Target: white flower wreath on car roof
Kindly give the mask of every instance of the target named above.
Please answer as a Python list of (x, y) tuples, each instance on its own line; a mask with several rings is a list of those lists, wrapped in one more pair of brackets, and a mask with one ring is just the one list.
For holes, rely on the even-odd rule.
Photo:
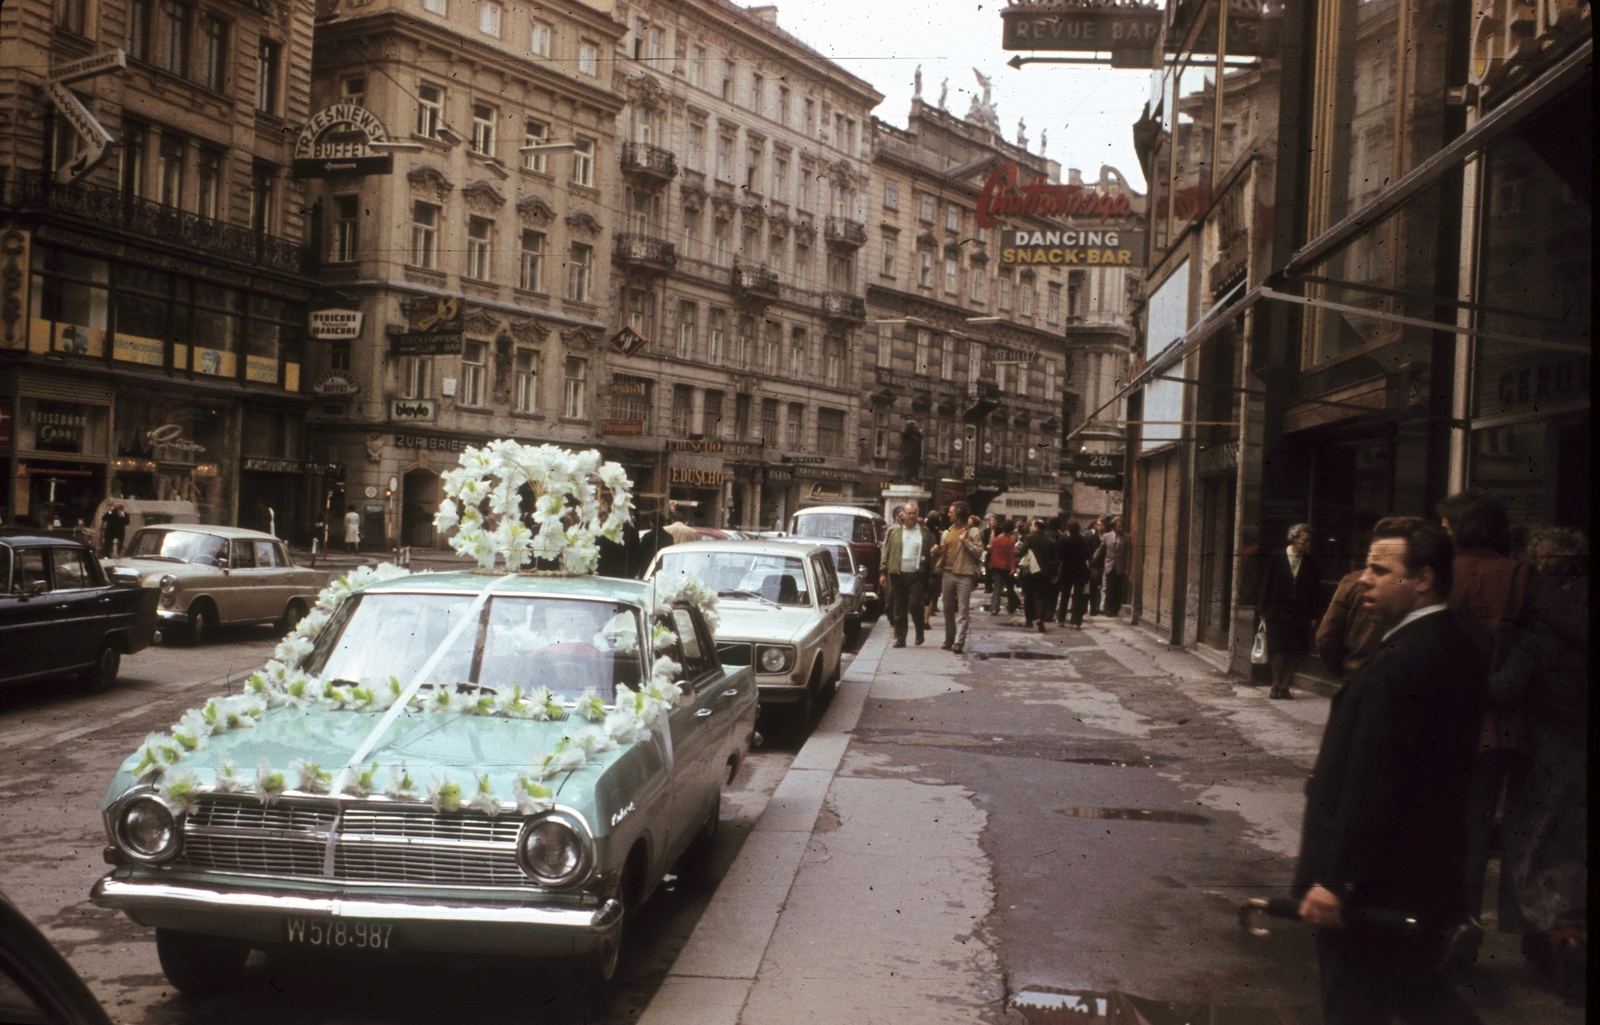
[[(591, 573), (597, 557), (597, 537), (616, 539), (631, 510), (631, 484), (618, 464), (601, 462), (595, 451), (575, 455), (554, 447), (499, 441), (463, 453), (459, 469), (445, 473), (446, 491), (463, 501), (460, 510), (448, 499), (434, 521), (440, 529), (460, 528), (451, 545), (491, 572), (500, 558), (514, 571), (536, 558), (559, 561), (567, 574)], [(301, 667), (339, 606), (361, 587), (408, 575), (411, 571), (391, 564), (359, 568), (334, 580), (320, 592), (314, 608), (275, 648), (273, 659), (247, 680), (244, 694), (211, 700), (185, 713), (167, 734), (151, 734), (137, 752), (133, 776), (158, 787), (173, 807), (189, 807), (204, 788), (193, 770), (179, 765), (206, 747), (210, 736), (253, 725), (269, 708), (284, 705), (325, 710), (383, 711), (399, 699), (404, 689), (397, 678), (370, 687), (333, 685), (308, 674)], [(555, 794), (543, 781), (561, 772), (581, 768), (590, 757), (651, 738), (682, 693), (674, 678), (682, 667), (661, 654), (652, 663), (649, 681), (636, 691), (619, 684), (611, 711), (593, 690), (580, 695), (572, 711), (590, 725), (564, 732), (552, 751), (538, 753), (516, 778), (511, 799), (522, 815), (550, 809)], [(213, 790), (257, 796), (268, 804), (287, 791), (364, 796), (377, 790), (378, 761), (336, 771), (302, 758), (279, 770), (262, 760), (252, 780), (226, 758), (216, 766)], [(409, 706), (419, 712), (504, 716), (541, 721), (557, 720), (568, 710), (546, 687), (483, 688), (475, 699), (445, 687), (411, 697)], [(473, 797), (448, 776), (432, 779), (424, 792), (401, 764), (392, 767), (384, 793), (393, 798), (426, 802), (440, 812), (472, 807), (494, 815), (501, 807), (485, 776), (476, 777)], [(694, 577), (676, 576), (657, 585), (653, 614), (666, 615), (676, 602), (696, 606), (715, 630), (717, 596)], [(631, 633), (607, 628), (595, 646), (620, 651), (637, 650)], [(521, 485), (534, 490), (538, 536), (520, 522)], [(670, 648), (678, 638), (668, 627), (657, 625), (651, 633), (652, 653)]]

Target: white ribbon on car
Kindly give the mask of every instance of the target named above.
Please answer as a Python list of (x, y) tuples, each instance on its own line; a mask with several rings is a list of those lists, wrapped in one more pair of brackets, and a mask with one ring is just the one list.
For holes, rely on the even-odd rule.
[(475, 626), (493, 591), (517, 576), (513, 573), (501, 577), (489, 583), (476, 597), (462, 616), (432, 653), (345, 764), (344, 768), (358, 771), (361, 764), (400, 715), (406, 710), (416, 693), (470, 624)]

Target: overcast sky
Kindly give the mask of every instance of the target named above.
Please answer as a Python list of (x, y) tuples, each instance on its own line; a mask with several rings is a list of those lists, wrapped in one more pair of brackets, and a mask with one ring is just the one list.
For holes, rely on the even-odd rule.
[[(922, 64), (924, 101), (936, 103), (942, 78), (950, 78), (947, 110), (964, 117), (978, 85), (971, 69), (988, 74), (1006, 140), (1015, 142), (1018, 117), (1025, 119), (1030, 150), (1038, 153), (1041, 130), (1048, 130), (1048, 155), (1066, 167), (1079, 167), (1087, 180), (1096, 180), (1101, 163), (1116, 167), (1137, 190), (1146, 188), (1132, 145), (1131, 126), (1140, 114), (1149, 90), (1149, 71), (1113, 70), (1103, 65), (1028, 65), (1016, 70), (1005, 65), (1014, 54), (1000, 49), (1004, 0), (776, 0), (779, 25), (876, 87), (886, 98), (873, 113), (882, 120), (904, 128), (911, 98), (914, 69)], [(752, 7), (752, 0), (735, 0)]]

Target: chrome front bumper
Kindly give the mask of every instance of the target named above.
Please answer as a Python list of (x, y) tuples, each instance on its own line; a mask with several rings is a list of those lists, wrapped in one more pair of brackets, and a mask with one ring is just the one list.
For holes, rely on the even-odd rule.
[(500, 953), (546, 955), (587, 954), (622, 924), (622, 906), (611, 898), (594, 907), (558, 907), (527, 904), (450, 901), (434, 897), (365, 897), (323, 893), (269, 892), (247, 888), (225, 888), (117, 878), (114, 873), (97, 880), (90, 893), (95, 906), (120, 910), (138, 924), (271, 945), (285, 943), (289, 918), (393, 923), (397, 948), (446, 953)]
[(186, 623), (188, 619), (187, 613), (183, 611), (162, 609), (158, 609), (158, 616), (161, 622), (166, 623)]

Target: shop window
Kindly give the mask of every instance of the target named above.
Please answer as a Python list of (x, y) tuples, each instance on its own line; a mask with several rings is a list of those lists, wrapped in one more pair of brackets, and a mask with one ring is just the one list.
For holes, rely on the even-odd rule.
[(519, 288), (534, 292), (544, 292), (543, 271), (545, 237), (542, 233), (530, 230), (523, 230), (521, 237), (521, 246), (519, 276)]
[(817, 415), (818, 451), (820, 455), (844, 456), (845, 414), (842, 410), (819, 409)]
[(515, 376), (515, 389), (514, 410), (519, 413), (535, 413), (538, 408), (538, 393), (539, 351), (530, 349), (518, 348), (515, 354), (514, 372)]
[[(238, 356), (245, 333), (244, 296), (236, 290), (203, 282), (195, 282), (194, 287), (192, 366), (198, 372), (215, 376), (236, 377), (238, 372)], [(275, 333), (268, 341), (276, 348), (276, 325), (266, 321), (268, 331)], [(276, 363), (273, 359), (271, 381), (277, 381)]]
[(573, 419), (582, 419), (586, 416), (587, 376), (587, 360), (569, 357), (565, 364), (564, 395), (564, 416)]
[[(282, 357), (286, 337), (285, 324), (287, 319), (284, 304), (278, 300), (251, 294), (248, 305), (249, 315), (246, 333), (246, 379), (265, 383), (275, 383), (278, 379), (278, 363)], [(197, 334), (197, 341), (205, 337)]]
[[(186, 339), (187, 310), (182, 323), (173, 314), (173, 278), (167, 274), (121, 263), (117, 269), (115, 307), (117, 324), (114, 357), (120, 360), (156, 366), (165, 365), (166, 343), (181, 334)], [(187, 348), (174, 356), (174, 364), (180, 367), (187, 366)]]
[(495, 156), (497, 111), (489, 104), (475, 103), (472, 108), (471, 138), (470, 145), (473, 152), (490, 157)]
[(439, 211), (439, 206), (418, 201), (413, 203), (412, 230), (410, 260), (411, 265), (421, 268), (434, 269), (437, 263), (437, 238)]
[(458, 404), (474, 407), (484, 406), (485, 390), (485, 377), (486, 343), (468, 340), (462, 343), (461, 366), (461, 378), (457, 400)]
[(333, 233), (330, 261), (338, 263), (356, 262), (359, 237), (358, 227), (359, 221), (359, 197), (352, 195), (333, 197), (334, 219), (332, 227)]
[[(44, 246), (36, 246), (34, 252), (30, 338), (43, 333), (50, 339), (49, 349), (82, 355), (103, 356), (110, 301), (109, 265), (106, 261)], [(157, 345), (155, 362), (161, 363), (161, 350)]]
[(486, 281), (490, 279), (492, 272), (491, 259), (493, 236), (493, 222), (486, 218), (470, 217), (468, 221), (467, 234), (467, 263), (465, 276), (474, 280)]

